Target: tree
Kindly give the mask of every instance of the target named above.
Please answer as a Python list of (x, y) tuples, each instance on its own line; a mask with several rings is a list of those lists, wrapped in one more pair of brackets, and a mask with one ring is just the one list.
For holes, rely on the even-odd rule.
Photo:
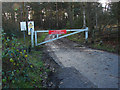
[[(4, 30), (7, 34), (7, 35), (11, 35), (11, 33), (13, 33), (17, 35), (21, 33), (18, 33), (19, 31), (18, 27), (19, 28), (18, 24), (20, 20), (19, 16), (20, 17), (19, 13), (20, 15), (20, 13), (17, 12), (20, 11), (19, 7), (17, 7), (17, 10), (14, 6), (14, 5), (18, 5), (21, 3), (14, 3), (10, 2), (12, 3), (5, 2), (3, 3), (2, 4), (2, 24), (3, 22), (2, 26)], [(15, 14), (17, 14), (16, 18), (15, 15)]]

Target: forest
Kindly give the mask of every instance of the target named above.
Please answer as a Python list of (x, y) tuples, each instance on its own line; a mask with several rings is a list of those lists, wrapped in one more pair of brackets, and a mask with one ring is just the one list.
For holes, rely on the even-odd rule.
[[(89, 41), (85, 42), (84, 33), (76, 34), (72, 36), (67, 37), (68, 39), (81, 44), (94, 48), (114, 53), (119, 54), (120, 49), (119, 40), (120, 36), (117, 34), (119, 34), (120, 22), (120, 2), (109, 2), (111, 1), (107, 2), (106, 3), (104, 7), (100, 2), (3, 2), (2, 5), (2, 51), (3, 67), (3, 71), (2, 73), (3, 77), (2, 81), (3, 83), (3, 87), (7, 88), (8, 87), (15, 87), (13, 84), (20, 80), (21, 76), (18, 80), (19, 75), (23, 76), (25, 81), (25, 82), (29, 82), (31, 79), (33, 82), (29, 84), (29, 86), (38, 87), (47, 87), (42, 82), (41, 86), (39, 86), (37, 80), (38, 80), (34, 74), (33, 76), (35, 77), (33, 78), (28, 78), (30, 74), (25, 74), (25, 72), (31, 73), (32, 72), (36, 70), (35, 74), (36, 73), (38, 69), (35, 68), (39, 68), (40, 71), (42, 67), (41, 75), (43, 75), (40, 79), (41, 82), (47, 79), (45, 78), (43, 79), (45, 72), (54, 71), (48, 67), (50, 65), (44, 65), (42, 61), (41, 63), (37, 65), (42, 65), (39, 67), (34, 65), (34, 64), (31, 59), (35, 59), (37, 61), (35, 58), (36, 56), (30, 58), (30, 56), (28, 59), (28, 52), (26, 48), (30, 48), (30, 40), (29, 42), (30, 37), (27, 32), (25, 32), (26, 38), (26, 44), (24, 44), (23, 39), (23, 32), (21, 32), (20, 27), (20, 22), (24, 21), (28, 22), (29, 21), (34, 21), (35, 25), (35, 31), (38, 30), (53, 30), (58, 29), (56, 30), (65, 29), (81, 29), (87, 27), (88, 27), (89, 31), (88, 40)], [(39, 36), (41, 37), (40, 41), (43, 41), (46, 35), (47, 34), (40, 34)], [(28, 62), (29, 58), (32, 61)], [(29, 69), (25, 67), (28, 65)], [(42, 53), (40, 52), (39, 52), (40, 55)], [(5, 66), (8, 65), (8, 67)], [(27, 84), (26, 87), (28, 87)], [(24, 72), (21, 71), (23, 70)], [(36, 82), (34, 79), (35, 78)]]
[[(35, 30), (41, 30), (60, 29), (72, 29), (88, 27), (89, 29), (89, 34), (90, 42), (93, 43), (97, 41), (104, 41), (108, 44), (116, 44), (118, 43), (116, 39), (118, 38), (117, 35), (118, 37), (119, 18), (119, 3), (117, 2), (107, 2), (105, 6), (103, 7), (101, 3), (97, 2), (54, 2), (31, 2), (27, 2), (23, 3), (3, 3), (2, 18), (3, 27), (6, 33), (7, 32), (9, 31), (10, 32), (6, 34), (14, 33), (18, 36), (22, 36), (17, 34), (21, 34), (20, 28), (20, 24), (18, 24), (22, 21), (30, 21), (30, 20), (35, 22)], [(105, 41), (108, 41), (110, 38), (110, 43)], [(84, 22), (85, 19), (85, 24)]]

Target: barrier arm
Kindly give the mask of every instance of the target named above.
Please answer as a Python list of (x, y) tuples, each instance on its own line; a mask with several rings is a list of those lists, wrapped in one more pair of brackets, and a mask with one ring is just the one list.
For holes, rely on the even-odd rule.
[(74, 34), (78, 34), (77, 33), (85, 31), (85, 39), (89, 38), (88, 37), (88, 27), (84, 28), (86, 29), (78, 29), (66, 30), (67, 31), (77, 31), (75, 32), (61, 36), (56, 38), (45, 41), (38, 44), (37, 43), (37, 32), (49, 32), (49, 30), (47, 30), (35, 31), (35, 43), (36, 47), (38, 45), (44, 44), (48, 42), (55, 41), (55, 40), (63, 38)]

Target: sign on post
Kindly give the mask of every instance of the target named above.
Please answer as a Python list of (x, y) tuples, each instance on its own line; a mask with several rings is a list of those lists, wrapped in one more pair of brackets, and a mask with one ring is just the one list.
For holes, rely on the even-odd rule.
[(49, 30), (49, 34), (66, 34), (67, 33), (66, 30)]
[(26, 22), (20, 22), (21, 31), (26, 31)]
[(31, 35), (31, 32), (34, 32), (34, 21), (29, 21), (28, 24), (28, 35)]

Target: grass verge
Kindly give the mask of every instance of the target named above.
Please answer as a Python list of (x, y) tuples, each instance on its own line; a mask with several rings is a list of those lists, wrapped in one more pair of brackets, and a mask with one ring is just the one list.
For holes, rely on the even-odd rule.
[[(42, 50), (37, 50), (37, 51), (34, 49), (32, 49), (31, 52), (28, 53), (28, 51), (26, 56), (27, 60), (26, 58), (27, 62), (25, 63), (27, 63), (23, 71), (21, 72), (25, 72), (24, 73), (16, 75), (14, 73), (13, 76), (11, 76), (16, 78), (11, 80), (13, 81), (8, 81), (10, 82), (8, 83), (5, 82), (9, 82), (4, 80), (7, 80), (11, 78), (11, 77), (7, 76), (6, 77), (8, 78), (4, 79), (3, 79), (5, 87), (2, 88), (46, 88), (47, 86), (48, 75), (51, 70), (50, 70), (48, 65), (43, 62), (42, 57), (43, 53)], [(19, 43), (25, 47), (24, 49), (29, 47), (30, 43), (31, 45), (31, 40), (30, 36), (27, 36), (26, 39), (26, 43), (24, 43), (24, 39), (23, 38), (19, 38), (18, 41)], [(40, 42), (44, 40), (46, 36), (46, 34), (41, 34), (41, 38), (38, 39), (38, 42)], [(41, 46), (38, 47), (41, 48)], [(12, 68), (15, 69), (17, 68)], [(7, 69), (9, 69), (8, 67)]]
[[(88, 42), (89, 43), (85, 44), (85, 37), (84, 33), (79, 33), (81, 34), (77, 34), (70, 36), (66, 37), (70, 40), (76, 42), (80, 44), (82, 44), (91, 48), (102, 50), (110, 52), (115, 53), (120, 55), (119, 51), (120, 51), (118, 47), (120, 46), (116, 43), (117, 40), (116, 38), (116, 41), (114, 41), (111, 39), (104, 41), (104, 39), (98, 38), (100, 37), (95, 38), (95, 43), (91, 43), (91, 38), (88, 38)], [(101, 45), (100, 41), (103, 41)]]
[[(28, 55), (28, 60), (30, 61), (28, 61), (31, 65), (31, 67), (33, 70), (28, 69), (26, 73), (27, 73), (27, 74), (31, 80), (32, 81), (27, 83), (23, 81), (22, 80), (21, 82), (22, 78), (19, 83), (17, 83), (18, 86), (26, 88), (35, 88), (33, 87), (43, 88), (43, 87), (45, 88), (47, 84), (48, 72), (49, 74), (50, 68), (49, 70), (47, 66), (44, 62), (43, 64), (42, 58), (42, 54), (43, 54), (41, 50), (39, 50), (35, 51), (35, 49), (31, 51)], [(38, 38), (38, 42), (42, 42), (45, 38), (47, 34), (45, 33), (41, 33), (43, 34), (40, 34)], [(31, 37), (29, 36), (27, 37), (26, 38), (27, 42), (26, 44), (27, 48), (31, 43)], [(20, 42), (24, 44), (23, 39), (20, 39)], [(41, 46), (38, 47), (41, 48)]]

